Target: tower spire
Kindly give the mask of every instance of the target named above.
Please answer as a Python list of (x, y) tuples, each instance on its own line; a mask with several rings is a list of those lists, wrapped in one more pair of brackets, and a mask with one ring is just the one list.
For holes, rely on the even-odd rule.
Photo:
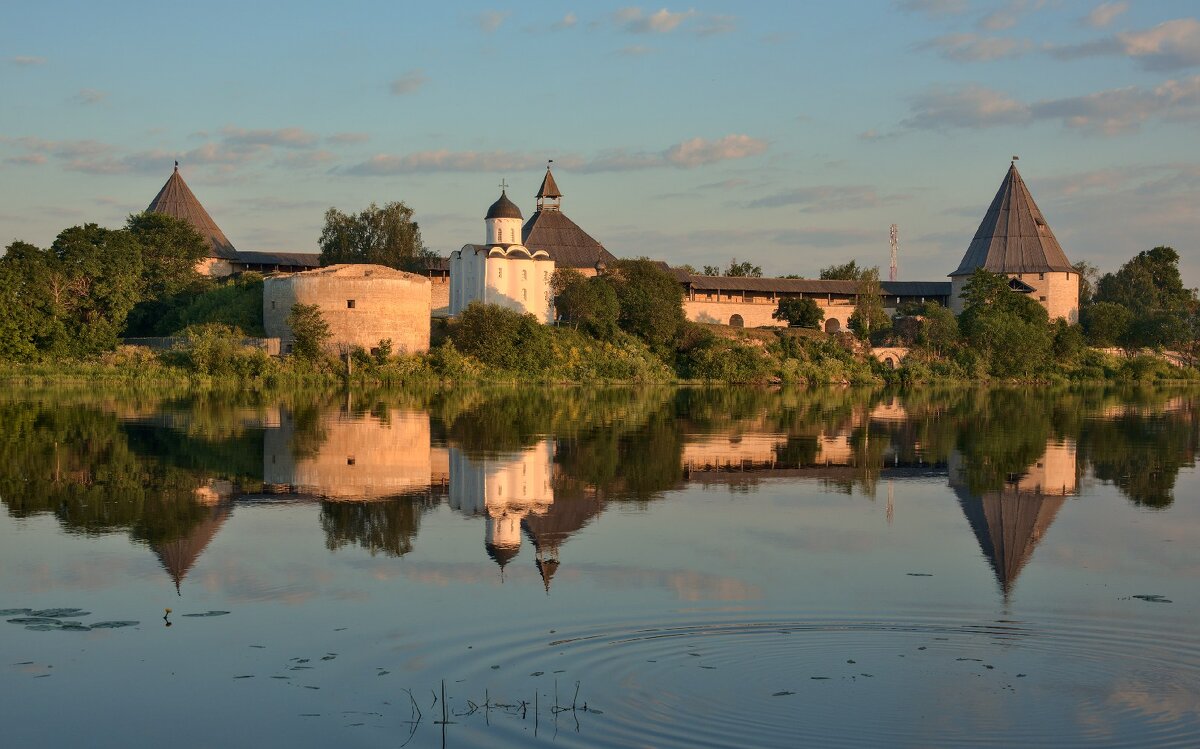
[(537, 210), (559, 210), (560, 208), (562, 194), (558, 187), (551, 171), (552, 159), (547, 161), (547, 168), (546, 173), (536, 196), (537, 202)]

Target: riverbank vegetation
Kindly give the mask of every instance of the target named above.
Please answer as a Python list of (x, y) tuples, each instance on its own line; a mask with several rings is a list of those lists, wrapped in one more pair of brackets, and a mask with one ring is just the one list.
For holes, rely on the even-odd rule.
[[(343, 383), (378, 384), (457, 382), (676, 382), (906, 384), (964, 381), (1149, 381), (1200, 379), (1194, 363), (1200, 354), (1200, 308), (1194, 291), (1182, 287), (1176, 251), (1162, 246), (1139, 254), (1117, 271), (1101, 277), (1090, 266), (1081, 266), (1081, 326), (1049, 321), (1043, 307), (1027, 295), (1010, 291), (1007, 277), (980, 270), (967, 283), (961, 316), (933, 303), (905, 309), (893, 320), (883, 313), (877, 270), (850, 264), (824, 269), (821, 277), (853, 278), (863, 286), (850, 325), (854, 335), (820, 332), (822, 312), (810, 299), (785, 299), (776, 316), (792, 327), (747, 330), (693, 323), (685, 318), (680, 283), (664, 264), (645, 259), (618, 260), (594, 278), (560, 268), (551, 280), (559, 324), (545, 327), (529, 316), (496, 306), (474, 305), (451, 321), (435, 321), (428, 353), (397, 354), (387, 339), (372, 348), (331, 352), (328, 329), (316, 308), (296, 307), (288, 321), (296, 337), (292, 355), (281, 359), (252, 344), (263, 335), (261, 275), (247, 272), (219, 282), (196, 273), (196, 263), (206, 255), (206, 243), (189, 224), (160, 214), (135, 214), (117, 231), (90, 224), (64, 230), (47, 249), (15, 241), (0, 260), (0, 377), (24, 381), (63, 380), (158, 382), (165, 386), (326, 387)], [(121, 338), (169, 337), (176, 345), (158, 352), (118, 346)], [(873, 357), (871, 346), (898, 347), (909, 352), (897, 369)], [(753, 275), (758, 268), (731, 260), (730, 273)], [(428, 255), (414, 233), (407, 258)], [(331, 237), (321, 247), (342, 246)]]

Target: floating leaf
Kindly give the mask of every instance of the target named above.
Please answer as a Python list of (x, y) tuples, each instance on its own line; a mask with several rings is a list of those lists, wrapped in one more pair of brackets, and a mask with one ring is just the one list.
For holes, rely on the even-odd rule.
[(1168, 599), (1161, 595), (1155, 594), (1139, 594), (1131, 596), (1132, 598), (1148, 602), (1159, 603), (1165, 603), (1169, 604), (1174, 602), (1172, 600)]
[(25, 626), (25, 629), (33, 631), (47, 631), (56, 630), (60, 628), (52, 625), (39, 624)]
[(14, 608), (12, 609), (6, 609), (0, 610), (0, 616), (20, 616), (27, 615), (32, 613), (32, 609), (24, 608)]
[(209, 612), (184, 614), (181, 616), (194, 618), (201, 617), (208, 617), (223, 616), (232, 613), (228, 611), (207, 611)]
[(93, 629), (106, 629), (130, 627), (139, 625), (140, 621), (105, 621), (96, 623), (90, 626)]
[(6, 620), (10, 623), (19, 624), (48, 624), (56, 626), (60, 624), (59, 620), (51, 618), (31, 616), (32, 617), (18, 617)]
[(77, 608), (52, 608), (33, 611), (30, 615), (34, 617), (59, 618), (89, 616), (91, 613)]
[(794, 695), (796, 692), (786, 691), (780, 691), (772, 694), (773, 697), (777, 697)]
[(91, 627), (77, 623), (69, 623), (59, 627), (59, 631), (91, 631)]

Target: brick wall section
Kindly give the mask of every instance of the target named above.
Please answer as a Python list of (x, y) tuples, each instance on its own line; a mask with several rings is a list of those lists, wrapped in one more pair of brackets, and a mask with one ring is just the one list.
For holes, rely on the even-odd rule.
[(431, 285), (431, 315), (436, 318), (442, 318), (449, 317), (450, 313), (450, 280), (448, 275), (444, 276), (436, 276), (429, 278)]
[(368, 351), (382, 340), (391, 339), (395, 353), (415, 353), (428, 351), (429, 345), (431, 305), (431, 285), (428, 278), (377, 265), (336, 265), (312, 271), (269, 277), (264, 280), (263, 317), (268, 336), (280, 338), (286, 354), (293, 339), (285, 320), (294, 303), (317, 305), (333, 333), (328, 346), (336, 354), (344, 346), (360, 346)]
[[(748, 328), (761, 327), (786, 327), (786, 323), (772, 318), (773, 313), (778, 309), (778, 303), (767, 300), (743, 302), (739, 300), (719, 301), (695, 301), (684, 299), (684, 308), (687, 319), (696, 322), (729, 325), (733, 315), (741, 315), (743, 326)], [(855, 309), (853, 303), (837, 302), (830, 304), (816, 298), (817, 305), (824, 311), (826, 326), (832, 320), (837, 320), (837, 329), (828, 332), (844, 332), (849, 330), (849, 320)], [(892, 316), (896, 310), (889, 308), (884, 309)]]

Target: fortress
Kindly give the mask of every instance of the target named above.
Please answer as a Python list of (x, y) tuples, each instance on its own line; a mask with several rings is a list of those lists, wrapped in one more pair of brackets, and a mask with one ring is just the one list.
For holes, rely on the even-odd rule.
[[(372, 348), (389, 337), (400, 351), (413, 352), (428, 350), (430, 316), (456, 315), (473, 302), (497, 304), (532, 315), (545, 324), (556, 320), (550, 283), (556, 269), (569, 268), (590, 276), (603, 273), (617, 257), (562, 212), (562, 192), (549, 166), (536, 195), (536, 211), (526, 222), (519, 206), (507, 196), (507, 184), (485, 213), (483, 243), (464, 245), (445, 261), (435, 262), (424, 277), (377, 266), (336, 266), (320, 269), (316, 253), (259, 253), (236, 250), (184, 181), (177, 167), (147, 209), (187, 220), (208, 240), (210, 254), (197, 269), (215, 277), (250, 270), (271, 274), (264, 287), (264, 318), (269, 335), (283, 339), (285, 353), (290, 336), (285, 320), (292, 303), (317, 304), (335, 334), (331, 346)], [(880, 293), (885, 311), (894, 317), (905, 304), (934, 302), (961, 313), (961, 293), (972, 272), (980, 268), (1008, 276), (1011, 291), (1032, 296), (1052, 318), (1078, 322), (1079, 278), (1016, 167), (1014, 160), (949, 281), (880, 281)], [(740, 327), (783, 327), (788, 323), (772, 318), (782, 299), (811, 298), (823, 312), (826, 333), (846, 332), (860, 292), (860, 283), (850, 280), (709, 276), (667, 266), (680, 283), (686, 317), (691, 321)]]

